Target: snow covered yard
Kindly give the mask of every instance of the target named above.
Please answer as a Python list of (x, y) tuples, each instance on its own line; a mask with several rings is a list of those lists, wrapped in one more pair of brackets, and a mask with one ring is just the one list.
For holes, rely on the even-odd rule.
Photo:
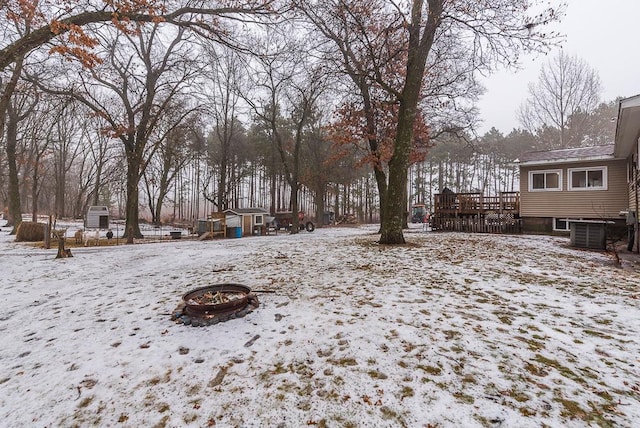
[[(73, 248), (73, 258), (55, 260), (56, 249), (42, 250), (15, 243), (4, 229), (0, 234), (0, 276), (3, 306), (0, 315), (0, 419), (3, 426), (73, 426), (316, 427), (579, 426), (635, 426), (640, 419), (640, 273), (614, 268), (608, 255), (567, 248), (567, 238), (424, 233), (415, 228), (406, 235), (411, 244), (400, 247), (380, 247), (373, 227), (324, 229), (311, 233), (210, 241), (170, 241), (163, 243), (101, 248)], [(237, 282), (274, 293), (259, 293), (261, 306), (247, 317), (200, 329), (176, 323), (169, 318), (184, 293), (192, 288), (220, 282)]]

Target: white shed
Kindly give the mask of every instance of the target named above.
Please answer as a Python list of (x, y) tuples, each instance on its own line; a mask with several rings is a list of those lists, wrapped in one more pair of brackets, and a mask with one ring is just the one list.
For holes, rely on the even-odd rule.
[(240, 229), (237, 236), (232, 235), (234, 231), (230, 232), (232, 237), (248, 236), (254, 234), (261, 234), (266, 224), (266, 217), (269, 212), (262, 208), (239, 208), (235, 209), (228, 209), (224, 211), (226, 218), (226, 224), (227, 228), (238, 228)]
[(109, 210), (107, 206), (90, 206), (87, 212), (84, 223), (85, 229), (90, 229), (94, 228), (101, 229), (109, 229)]

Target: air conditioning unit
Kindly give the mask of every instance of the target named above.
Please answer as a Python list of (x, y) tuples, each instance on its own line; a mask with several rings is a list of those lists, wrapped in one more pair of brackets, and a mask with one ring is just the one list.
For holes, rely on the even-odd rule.
[(576, 247), (581, 248), (585, 248), (602, 250), (606, 250), (606, 223), (602, 222), (570, 222), (570, 245)]

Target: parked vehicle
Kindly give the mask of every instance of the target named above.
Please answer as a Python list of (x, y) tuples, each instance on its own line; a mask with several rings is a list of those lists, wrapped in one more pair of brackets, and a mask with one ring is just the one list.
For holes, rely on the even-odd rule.
[[(288, 231), (292, 226), (292, 220), (293, 216), (292, 212), (288, 211), (289, 212), (276, 212), (274, 222), (275, 220), (277, 230), (284, 229)], [(298, 212), (299, 230), (307, 230), (308, 232), (312, 232), (315, 230), (315, 226), (313, 222), (309, 221), (305, 223), (304, 218), (304, 211)]]
[(412, 223), (423, 223), (428, 222), (429, 217), (426, 208), (424, 204), (415, 204), (412, 208)]

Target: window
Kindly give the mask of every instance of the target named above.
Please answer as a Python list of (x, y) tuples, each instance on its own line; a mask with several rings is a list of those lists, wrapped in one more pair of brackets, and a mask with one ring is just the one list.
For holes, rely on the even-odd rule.
[(570, 224), (567, 218), (553, 218), (553, 230), (556, 231), (569, 231), (570, 229)]
[(255, 215), (255, 225), (262, 225), (263, 223), (263, 216), (261, 215)]
[(603, 166), (602, 167), (580, 168), (572, 168), (568, 169), (569, 180), (568, 185), (568, 190), (607, 190), (607, 167)]
[(562, 170), (546, 170), (542, 171), (529, 171), (529, 192), (540, 191), (558, 191), (562, 190)]

